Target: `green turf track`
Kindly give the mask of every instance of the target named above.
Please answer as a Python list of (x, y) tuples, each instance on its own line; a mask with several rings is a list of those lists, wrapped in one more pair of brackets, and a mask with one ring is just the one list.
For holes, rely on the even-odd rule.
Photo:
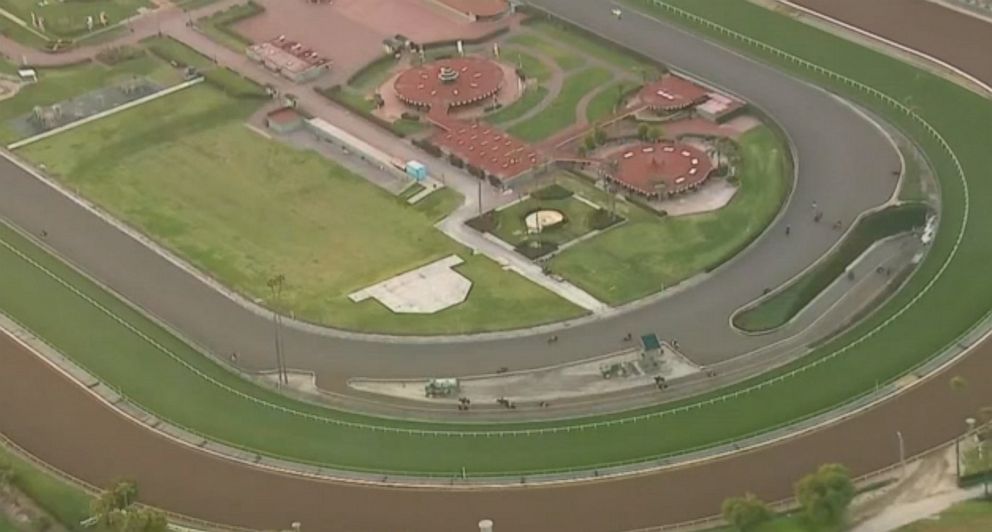
[[(952, 158), (934, 137), (900, 111), (865, 94), (854, 97), (901, 126), (922, 145), (940, 177), (944, 205), (937, 241), (924, 264), (902, 292), (869, 320), (795, 364), (759, 379), (686, 401), (617, 416), (517, 425), (444, 425), (368, 418), (299, 403), (241, 381), (5, 228), (0, 236), (9, 245), (0, 249), (0, 308), (139, 404), (166, 419), (215, 439), (274, 456), (348, 469), (439, 474), (506, 474), (585, 468), (639, 461), (733, 440), (824, 411), (896, 378), (943, 349), (987, 313), (992, 296), (992, 279), (982, 275), (992, 258), (990, 211), (977, 204), (992, 196), (992, 155), (981, 135), (992, 121), (992, 103), (949, 82), (743, 1), (699, 2), (682, 0), (679, 4), (864, 83), (903, 101), (909, 97), (953, 148), (969, 180), (965, 189)], [(974, 202), (964, 236), (966, 189)], [(853, 90), (820, 76), (815, 81), (836, 87), (847, 94)], [(38, 267), (43, 266), (81, 292), (75, 292)], [(34, 265), (11, 249), (16, 248), (38, 263)]]

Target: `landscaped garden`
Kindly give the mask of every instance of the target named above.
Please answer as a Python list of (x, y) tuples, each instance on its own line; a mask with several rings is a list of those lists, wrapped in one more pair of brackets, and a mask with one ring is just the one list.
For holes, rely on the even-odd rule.
[[(742, 135), (738, 141), (741, 161), (738, 171), (739, 189), (727, 206), (711, 212), (679, 216), (665, 216), (635, 203), (620, 201), (616, 211), (629, 221), (625, 224), (567, 249), (554, 257), (548, 265), (551, 271), (569, 280), (600, 299), (614, 305), (629, 302), (657, 292), (717, 266), (739, 252), (764, 230), (776, 215), (791, 187), (791, 169), (783, 141), (770, 129), (761, 126)], [(601, 204), (608, 201), (603, 192), (578, 181), (573, 181), (579, 193)]]
[(520, 253), (532, 259), (537, 259), (553, 253), (563, 246), (581, 238), (590, 236), (593, 232), (605, 230), (623, 222), (623, 218), (605, 207), (576, 194), (573, 190), (576, 184), (571, 179), (563, 178), (564, 185), (552, 184), (534, 191), (518, 201), (468, 221), (468, 225), (478, 231), (490, 233), (515, 248)]

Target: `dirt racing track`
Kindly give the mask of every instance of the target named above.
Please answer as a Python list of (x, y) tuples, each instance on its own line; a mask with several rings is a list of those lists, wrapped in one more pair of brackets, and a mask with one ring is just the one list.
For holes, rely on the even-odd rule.
[[(255, 528), (276, 528), (298, 520), (309, 530), (473, 530), (479, 518), (493, 518), (499, 530), (628, 530), (695, 519), (715, 514), (723, 497), (751, 491), (771, 501), (789, 496), (793, 480), (824, 462), (842, 461), (858, 475), (874, 471), (898, 461), (897, 431), (903, 435), (908, 455), (925, 451), (962, 433), (962, 420), (992, 400), (992, 386), (976, 378), (969, 394), (954, 394), (946, 383), (950, 375), (989, 375), (992, 371), (992, 341), (985, 341), (957, 365), (861, 415), (797, 438), (724, 459), (642, 476), (556, 487), (520, 487), (501, 490), (448, 491), (371, 487), (310, 480), (242, 466), (166, 440), (124, 418), (47, 366), (42, 360), (5, 338), (0, 338), (0, 431), (43, 461), (74, 476), (99, 486), (120, 475), (136, 478), (148, 503), (198, 518)], [(829, 3), (836, 16), (873, 30), (873, 18), (859, 12), (852, 2)], [(569, 0), (567, 7), (606, 27), (601, 2)], [(903, 40), (898, 28), (886, 27), (886, 37), (928, 50), (922, 43)], [(475, 365), (486, 359), (484, 355), (512, 346), (484, 344)], [(992, 42), (992, 33), (963, 22), (959, 27), (985, 31), (985, 37), (973, 37), (972, 43)], [(217, 323), (209, 320), (189, 329), (195, 338)], [(942, 55), (944, 59), (968, 70), (968, 61)], [(548, 0), (540, 3), (564, 5), (563, 1)], [(902, 28), (912, 28), (912, 21), (902, 21)], [(972, 71), (984, 80), (992, 76)]]

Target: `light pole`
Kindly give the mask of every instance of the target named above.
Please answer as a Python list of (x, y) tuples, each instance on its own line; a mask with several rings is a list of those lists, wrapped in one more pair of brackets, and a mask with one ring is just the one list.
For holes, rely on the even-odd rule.
[(285, 275), (279, 274), (267, 280), (267, 285), (270, 289), (273, 295), (273, 314), (274, 336), (278, 384), (288, 384), (288, 377), (286, 374), (282, 350), (282, 345), (280, 331), (280, 325), (281, 319), (278, 310), (283, 286), (285, 282)]

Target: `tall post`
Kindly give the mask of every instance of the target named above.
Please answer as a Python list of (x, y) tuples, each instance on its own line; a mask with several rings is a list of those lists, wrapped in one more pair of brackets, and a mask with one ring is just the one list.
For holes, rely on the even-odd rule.
[(478, 200), (479, 214), (480, 216), (484, 213), (483, 206), (483, 191), (482, 180), (480, 177), (478, 184)]
[(288, 377), (285, 365), (284, 357), (282, 351), (281, 330), (281, 317), (278, 310), (279, 305), (281, 301), (281, 293), (285, 280), (285, 275), (279, 274), (266, 281), (268, 286), (272, 292), (273, 296), (273, 317), (277, 378), (280, 385), (288, 384)]

